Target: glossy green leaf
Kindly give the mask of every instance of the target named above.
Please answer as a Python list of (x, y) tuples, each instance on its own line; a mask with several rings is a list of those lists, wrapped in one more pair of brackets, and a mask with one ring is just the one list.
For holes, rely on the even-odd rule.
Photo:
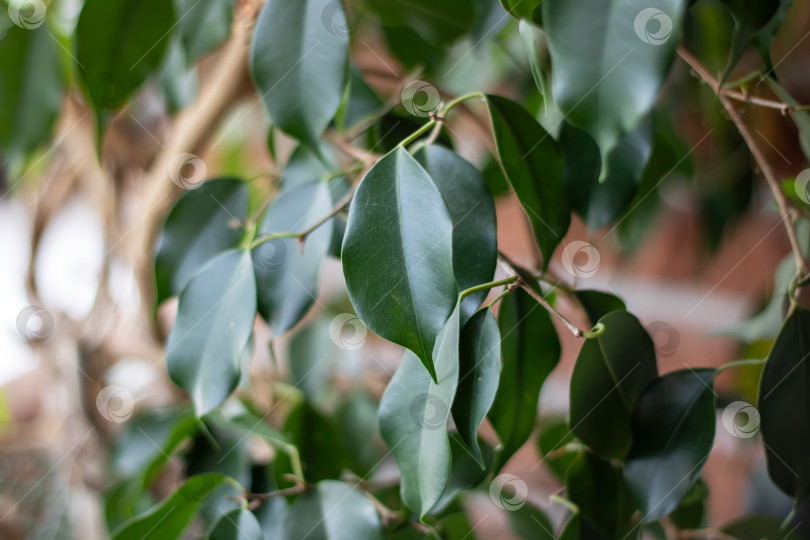
[(599, 179), (602, 161), (598, 146), (589, 134), (566, 123), (562, 127), (559, 144), (563, 154), (563, 171), (562, 176), (566, 194), (573, 211), (582, 217), (591, 232), (612, 223), (629, 208), (639, 187), (647, 163), (652, 152), (653, 128), (651, 116), (644, 117), (634, 130), (622, 136), (616, 145), (607, 155), (607, 174), (603, 181)]
[(341, 4), (330, 0), (300, 0), (292, 3), (287, 0), (269, 0), (263, 7), (254, 30), (250, 58), (251, 69), (254, 80), (268, 110), (274, 125), (316, 150), (322, 134), (338, 110), (348, 74), (348, 33), (340, 30), (346, 28), (346, 21)]
[(437, 381), (431, 357), (437, 337), (457, 302), (457, 290), (452, 263), (453, 224), (441, 194), (428, 174), (403, 148), (397, 148), (380, 160), (366, 175), (359, 185), (352, 201), (342, 249), (343, 270), (349, 295), (358, 315), (369, 328), (382, 337), (413, 351)]
[(215, 472), (191, 477), (172, 495), (147, 513), (137, 516), (123, 525), (111, 535), (113, 540), (162, 540), (168, 538), (179, 538), (191, 520), (204, 502), (228, 478)]
[(632, 442), (631, 423), (631, 412), (638, 398), (649, 384), (658, 377), (654, 344), (649, 335), (636, 317), (625, 311), (613, 311), (602, 317), (599, 322), (603, 329), (596, 337), (587, 338), (583, 344), (575, 364), (570, 383), (570, 423), (572, 432), (596, 452), (605, 457), (622, 458), (630, 448)]
[[(48, 141), (53, 124), (61, 108), (62, 101), (63, 77), (57, 40), (51, 37), (48, 25), (44, 24), (33, 30), (13, 25), (0, 40), (0, 127), (0, 146), (6, 158), (15, 161), (24, 159), (28, 153)], [(7, 6), (0, 6), (3, 11)]]
[(500, 367), (500, 347), (501, 337), (496, 320), (490, 309), (484, 308), (476, 313), (463, 327), (460, 334), (459, 367), (459, 383), (452, 409), (453, 418), (461, 438), (471, 450), (473, 457), (483, 469), (484, 463), (478, 441), (478, 430), (493, 403), (498, 386)]
[(517, 289), (501, 300), (498, 323), (502, 339), (501, 344), (502, 366), (500, 380), (494, 403), (491, 408), (488, 417), (502, 445), (497, 457), (496, 470), (503, 466), (510, 457), (528, 440), (534, 427), (540, 390), (544, 382), (559, 361), (561, 352), (559, 340), (548, 313), (522, 289)]
[(590, 452), (582, 452), (573, 460), (566, 477), (566, 497), (579, 508), (579, 538), (584, 540), (591, 538), (618, 539), (630, 537), (631, 518), (636, 508), (622, 478), (621, 470), (609, 462)]
[(256, 286), (249, 252), (241, 250), (230, 250), (216, 257), (194, 276), (180, 295), (177, 318), (168, 340), (167, 349), (167, 367), (170, 378), (191, 396), (198, 416), (202, 416), (221, 404), (235, 388), (239, 380), (241, 371), (240, 360), (252, 332), (256, 311)]
[[(453, 268), (459, 291), (492, 281), (497, 263), (497, 226), (494, 202), (481, 175), (474, 166), (452, 151), (442, 146), (434, 144), (424, 148), (415, 157), (429, 174), (445, 201), (453, 226), (452, 240)], [(462, 302), (462, 324), (474, 314), (487, 294), (486, 290), (466, 296)]]
[(99, 116), (99, 125), (103, 126), (110, 111), (121, 108), (131, 95), (158, 67), (169, 44), (171, 31), (176, 22), (174, 2), (165, 0), (86, 0), (76, 25), (76, 59), (79, 73), (84, 82), (89, 97)]
[(177, 7), (179, 33), (186, 53), (188, 64), (193, 64), (202, 56), (212, 51), (225, 41), (230, 34), (235, 0), (175, 0)]
[(676, 0), (662, 0), (653, 7), (643, 0), (587, 0), (574, 2), (563, 0), (548, 0), (543, 2), (543, 27), (547, 35), (553, 70), (552, 91), (556, 102), (568, 122), (586, 131), (596, 140), (602, 156), (607, 156), (623, 135), (635, 129), (642, 117), (649, 112), (669, 69), (680, 31), (682, 14), (685, 4)]
[(570, 213), (562, 182), (562, 160), (556, 142), (524, 108), (514, 102), (502, 97), (489, 95), (487, 101), (500, 160), (506, 176), (528, 216), (534, 235), (543, 257), (544, 268), (548, 266), (555, 248), (560, 243), (570, 224)]
[(289, 509), (288, 515), (283, 526), (282, 540), (296, 540), (305, 538), (309, 540), (354, 540), (358, 539), (379, 540), (383, 538), (381, 523), (374, 506), (369, 499), (346, 483), (335, 481), (324, 481), (317, 484), (314, 489), (298, 497), (295, 502)]
[(248, 196), (246, 183), (235, 179), (217, 179), (204, 182), (199, 188), (185, 192), (179, 199), (167, 217), (160, 236), (155, 261), (155, 269), (158, 303), (179, 293), (197, 271), (217, 255), (238, 245), (244, 233), (238, 221), (244, 220), (247, 213)]
[(760, 516), (751, 516), (742, 518), (724, 526), (719, 529), (722, 533), (738, 540), (800, 540), (801, 536), (796, 532), (790, 529), (784, 530), (781, 525), (781, 521), (772, 517)]
[(552, 418), (541, 423), (537, 437), (537, 446), (541, 461), (559, 480), (564, 481), (569, 467), (577, 455), (576, 451), (565, 452), (566, 445), (574, 442), (575, 438), (564, 418)]
[(429, 375), (420, 365), (419, 360), (414, 354), (407, 352), (385, 391), (380, 403), (379, 414), (380, 434), (392, 453), (400, 469), (401, 481), (400, 491), (403, 502), (421, 518), (436, 504), (445, 489), (451, 471), (451, 451), (446, 426), (458, 383), (460, 318), (458, 305), (444, 327), (435, 347), (434, 360), (437, 382), (433, 381)]
[(653, 382), (638, 400), (633, 411), (632, 427), (633, 443), (625, 461), (624, 476), (639, 506), (642, 522), (654, 521), (672, 512), (688, 494), (697, 479), (713, 445), (716, 419), (715, 410), (715, 395), (712, 387), (715, 374), (713, 369), (688, 369), (672, 372)]
[(734, 27), (728, 61), (722, 79), (725, 80), (732, 71), (739, 61), (748, 44), (752, 42), (758, 34), (776, 15), (779, 9), (779, 1), (745, 0), (722, 0), (722, 4), (728, 9), (734, 22)]
[(802, 404), (810, 391), (810, 372), (806, 365), (810, 350), (810, 311), (797, 306), (785, 322), (767, 359), (760, 381), (758, 409), (761, 420), (760, 427), (764, 444), (769, 475), (773, 481), (783, 492), (800, 501), (810, 494), (810, 410)]
[(472, 0), (444, 0), (440, 2), (429, 0), (364, 0), (364, 4), (370, 8), (380, 19), (383, 24), (390, 27), (406, 27), (413, 30), (429, 42), (438, 45), (449, 44), (471, 29), (474, 18), (474, 9)]
[(512, 509), (508, 512), (508, 519), (511, 530), (520, 538), (524, 540), (555, 540), (554, 529), (544, 512), (528, 503), (518, 508)]
[(214, 525), (207, 535), (207, 540), (264, 540), (264, 536), (260, 525), (257, 519), (252, 512), (246, 509), (237, 509), (223, 515)]
[(593, 325), (602, 317), (611, 311), (622, 310), (626, 309), (624, 302), (615, 295), (601, 291), (583, 289), (574, 291), (575, 297), (585, 311)]
[[(326, 257), (331, 243), (332, 231), (328, 223), (308, 234), (303, 246), (294, 238), (278, 238), (265, 242), (253, 249), (253, 262), (256, 279), (258, 311), (267, 322), (274, 336), (280, 335), (298, 323), (315, 302), (317, 296), (321, 264)], [(301, 184), (284, 191), (273, 201), (259, 229), (259, 236), (277, 233), (302, 231), (315, 224), (329, 213), (333, 205), (330, 193), (331, 184), (319, 181)]]

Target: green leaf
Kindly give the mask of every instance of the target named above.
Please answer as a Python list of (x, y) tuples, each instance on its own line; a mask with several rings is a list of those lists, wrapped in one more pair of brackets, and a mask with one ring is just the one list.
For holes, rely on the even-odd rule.
[(281, 538), (290, 540), (306, 538), (308, 540), (382, 540), (383, 536), (379, 517), (372, 502), (361, 493), (345, 483), (336, 481), (324, 481), (317, 484), (314, 489), (298, 497), (289, 510), (288, 516), (284, 523)]
[(185, 52), (180, 43), (179, 38), (174, 38), (170, 44), (159, 72), (158, 82), (163, 98), (166, 107), (171, 114), (175, 114), (191, 105), (197, 95), (199, 83), (196, 67), (187, 67)]
[(199, 58), (215, 49), (227, 39), (230, 34), (235, 0), (175, 0), (177, 7), (179, 33), (185, 50), (188, 64), (193, 65)]
[(672, 512), (691, 490), (712, 448), (715, 432), (715, 395), (712, 387), (716, 369), (686, 369), (670, 373), (653, 382), (638, 400), (633, 411), (632, 427), (633, 443), (625, 462), (624, 477), (639, 506), (642, 522), (654, 521)]
[[(321, 264), (327, 256), (332, 237), (331, 224), (325, 224), (308, 234), (303, 246), (294, 238), (279, 238), (263, 243), (252, 250), (253, 264), (256, 277), (258, 311), (267, 322), (274, 336), (278, 336), (298, 323), (314, 303), (317, 295)], [(296, 232), (309, 228), (330, 213), (332, 206), (329, 183), (316, 181), (297, 185), (283, 192), (273, 201), (259, 229), (260, 235), (288, 232)]]
[(517, 19), (526, 19), (531, 20), (534, 12), (541, 4), (543, 0), (500, 0), (502, 7), (511, 15)]
[(338, 124), (342, 130), (348, 130), (372, 119), (378, 116), (385, 105), (379, 97), (363, 78), (362, 74), (358, 68), (350, 66), (349, 90), (342, 114), (338, 114)]
[(494, 453), (494, 449), (483, 440), (478, 441), (484, 467), (475, 458), (470, 452), (466, 443), (462, 440), (457, 432), (452, 432), (450, 436), (451, 458), (451, 469), (447, 484), (439, 500), (429, 512), (433, 515), (445, 515), (459, 494), (481, 484), (487, 477)]
[[(274, 125), (317, 151), (320, 137), (338, 110), (348, 75), (348, 34), (334, 29), (347, 27), (342, 5), (331, 0), (301, 0), (293, 2), (286, 0), (269, 0), (263, 7), (254, 30), (250, 56), (251, 69), (255, 83), (262, 96)], [(325, 12), (331, 15), (330, 25), (324, 23)]]
[(247, 183), (234, 179), (216, 179), (206, 181), (198, 188), (185, 192), (179, 199), (167, 217), (160, 236), (155, 261), (155, 269), (158, 304), (171, 296), (177, 295), (199, 269), (220, 253), (237, 246), (244, 232), (238, 222), (246, 219), (248, 199)]
[(511, 509), (508, 513), (509, 524), (512, 531), (519, 537), (525, 540), (555, 540), (554, 529), (544, 512), (528, 503), (517, 508)]
[(380, 434), (393, 454), (400, 470), (401, 478), (400, 492), (403, 502), (421, 518), (436, 504), (445, 489), (451, 471), (451, 451), (446, 426), (458, 384), (460, 315), (458, 304), (443, 329), (435, 347), (434, 360), (437, 382), (433, 381), (413, 353), (407, 352), (385, 391), (380, 403), (379, 414)]
[(549, 315), (525, 290), (518, 288), (501, 301), (498, 322), (502, 338), (501, 345), (502, 364), (500, 380), (494, 403), (489, 411), (488, 418), (502, 445), (496, 460), (495, 470), (499, 469), (529, 438), (534, 427), (540, 390), (544, 382), (559, 361), (561, 352), (559, 340)]
[[(799, 141), (803, 152), (808, 161), (810, 161), (810, 113), (804, 110), (794, 110), (789, 113), (799, 132)], [(801, 105), (793, 98), (791, 94), (774, 80), (769, 78), (766, 80), (779, 99), (794, 109), (798, 109)]]
[(629, 207), (637, 192), (647, 163), (652, 152), (653, 128), (651, 114), (642, 119), (634, 130), (622, 136), (616, 145), (607, 156), (607, 174), (603, 181), (599, 179), (602, 162), (598, 146), (589, 134), (566, 123), (562, 127), (559, 144), (563, 154), (563, 171), (562, 176), (566, 194), (573, 210), (584, 219), (590, 231), (594, 231), (612, 223)]
[(567, 498), (579, 508), (579, 538), (586, 539), (591, 538), (618, 539), (630, 537), (630, 521), (635, 509), (631, 496), (622, 478), (621, 470), (605, 460), (590, 452), (582, 452), (573, 461), (567, 473), (565, 484)]
[(239, 381), (241, 371), (240, 360), (252, 332), (256, 311), (256, 286), (249, 252), (241, 250), (230, 250), (216, 257), (194, 276), (180, 295), (177, 318), (168, 340), (167, 349), (167, 366), (170, 379), (191, 395), (197, 416), (204, 415), (222, 403), (234, 389)]
[(545, 38), (543, 32), (526, 19), (521, 19), (519, 23), (519, 30), (528, 54), (529, 62), (534, 81), (537, 88), (544, 97), (549, 95), (543, 68), (541, 67), (538, 49), (541, 47), (545, 50)]
[(322, 414), (309, 403), (302, 401), (289, 414), (284, 424), (283, 431), (290, 439), (293, 445), (299, 449), (304, 474), (308, 481), (315, 482), (322, 480), (339, 478), (343, 467), (342, 456), (336, 444), (339, 439), (337, 428), (332, 419)]
[(758, 50), (767, 70), (766, 72), (773, 76), (774, 67), (771, 59), (770, 50), (771, 43), (775, 35), (789, 11), (793, 2), (792, 0), (779, 0), (779, 7), (770, 21), (757, 32), (752, 42)]
[(333, 418), (340, 434), (341, 446), (346, 461), (345, 466), (361, 478), (368, 477), (384, 457), (383, 445), (379, 444), (377, 432), (377, 421), (378, 411), (376, 399), (371, 396), (367, 391), (356, 389), (348, 394), (336, 410)]
[(538, 452), (542, 459), (541, 462), (548, 467), (559, 480), (564, 481), (569, 467), (577, 455), (575, 451), (566, 452), (560, 455), (559, 451), (563, 449), (569, 444), (574, 442), (575, 438), (564, 418), (552, 418), (541, 423), (537, 437), (537, 444)]
[(223, 515), (214, 525), (207, 535), (207, 540), (264, 540), (264, 536), (260, 525), (257, 519), (252, 512), (246, 509), (237, 509)]
[(680, 529), (696, 529), (706, 527), (707, 502), (709, 495), (709, 489), (702, 477), (698, 477), (689, 492), (674, 511), (669, 515), (669, 519)]
[(492, 121), (494, 134), (500, 160), (506, 176), (526, 212), (542, 255), (544, 270), (548, 265), (555, 248), (560, 243), (570, 224), (570, 213), (562, 182), (562, 158), (555, 141), (525, 109), (516, 103), (500, 96), (488, 95), (487, 101)]
[(591, 324), (595, 324), (601, 317), (612, 311), (620, 310), (625, 311), (626, 307), (623, 301), (615, 295), (601, 291), (582, 289), (574, 292), (575, 297), (587, 314)]
[(206, 418), (206, 422), (210, 422), (222, 431), (228, 431), (242, 437), (250, 435), (260, 437), (275, 447), (283, 450), (291, 443), (287, 437), (269, 426), (263, 417), (247, 409), (240, 401), (229, 401), (220, 409), (213, 411)]
[[(494, 202), (483, 178), (474, 166), (452, 151), (442, 146), (434, 144), (424, 148), (415, 157), (428, 173), (443, 197), (453, 225), (453, 242), (452, 251), (454, 275), (460, 291), (492, 281), (497, 263), (497, 226)], [(486, 296), (488, 291), (467, 295), (462, 302), (462, 323), (472, 316)]]
[(437, 2), (430, 0), (364, 0), (364, 4), (378, 16), (383, 24), (390, 27), (406, 27), (412, 30), (429, 42), (436, 45), (445, 45), (453, 42), (471, 29), (475, 12), (472, 0), (444, 0)]
[(796, 306), (779, 333), (764, 367), (760, 382), (758, 409), (761, 421), (760, 425), (765, 451), (769, 475), (774, 482), (783, 492), (800, 501), (810, 494), (810, 410), (804, 405), (806, 397), (810, 391), (810, 369), (806, 366), (810, 352), (810, 311)]
[(586, 338), (577, 359), (570, 381), (570, 423), (572, 432), (587, 445), (604, 457), (623, 458), (632, 444), (631, 421), (631, 412), (637, 400), (647, 386), (657, 378), (657, 370), (654, 343), (637, 318), (625, 311), (613, 311), (602, 317), (597, 326), (601, 325), (602, 331), (597, 336)]
[(483, 469), (484, 463), (478, 441), (478, 430), (493, 403), (498, 386), (500, 366), (500, 333), (494, 316), (489, 308), (484, 308), (476, 313), (462, 328), (460, 336), (459, 365), (459, 381), (455, 399), (452, 405), (452, 415), (461, 438), (472, 451), (472, 456)]
[(794, 531), (782, 529), (780, 520), (771, 517), (759, 516), (748, 516), (735, 521), (718, 529), (723, 533), (738, 540), (800, 540), (799, 534)]
[(98, 115), (100, 128), (105, 125), (111, 111), (122, 107), (134, 91), (157, 70), (169, 43), (171, 31), (175, 24), (175, 11), (173, 2), (165, 0), (86, 0), (76, 26), (76, 58), (79, 74), (84, 82), (89, 97)]
[[(56, 38), (52, 38), (47, 23), (33, 30), (13, 25), (0, 40), (0, 127), (0, 146), (6, 158), (13, 162), (24, 159), (28, 153), (47, 142), (54, 122), (61, 109), (64, 82)], [(0, 6), (3, 11), (6, 6)]]
[(779, 9), (779, 2), (775, 0), (764, 2), (760, 0), (722, 0), (722, 4), (728, 9), (734, 22), (734, 27), (728, 61), (722, 77), (721, 82), (725, 81), (739, 61), (748, 44), (752, 42), (776, 15)]
[(662, 0), (653, 7), (643, 0), (585, 0), (574, 2), (563, 0), (548, 0), (543, 2), (543, 27), (547, 35), (553, 70), (552, 92), (556, 102), (568, 122), (588, 132), (596, 141), (604, 158), (618, 143), (623, 134), (632, 131), (649, 111), (666, 76), (677, 44), (684, 4), (676, 0)]
[(349, 296), (361, 320), (378, 335), (413, 351), (437, 381), (431, 357), (437, 337), (457, 302), (457, 289), (452, 266), (453, 225), (441, 194), (428, 174), (403, 148), (398, 147), (379, 161), (363, 178), (352, 200), (342, 251), (343, 269)]
[(215, 472), (191, 477), (172, 495), (164, 501), (143, 515), (139, 515), (124, 524), (112, 534), (112, 540), (162, 540), (168, 538), (179, 538), (192, 518), (206, 500), (228, 478)]

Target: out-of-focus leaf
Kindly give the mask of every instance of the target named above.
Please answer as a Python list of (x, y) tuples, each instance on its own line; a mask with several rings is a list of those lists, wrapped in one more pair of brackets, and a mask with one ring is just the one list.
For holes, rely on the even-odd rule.
[(729, 536), (738, 540), (800, 540), (801, 537), (794, 531), (782, 529), (780, 520), (771, 517), (761, 516), (748, 516), (735, 521), (720, 528), (721, 532)]
[(777, 95), (779, 99), (794, 109), (789, 113), (798, 128), (799, 134), (800, 145), (807, 160), (810, 161), (810, 113), (804, 110), (797, 110), (800, 106), (798, 102), (780, 85), (774, 79), (768, 78), (767, 81), (772, 89)]
[(264, 535), (258, 520), (252, 512), (246, 509), (237, 509), (223, 515), (214, 525), (207, 535), (207, 540), (264, 540)]
[(587, 314), (591, 324), (595, 324), (599, 319), (611, 311), (622, 310), (626, 309), (624, 302), (618, 297), (612, 294), (601, 291), (581, 289), (574, 292), (575, 296)]
[(564, 481), (569, 467), (577, 455), (575, 451), (561, 453), (568, 444), (574, 442), (575, 438), (564, 418), (552, 418), (541, 423), (537, 438), (537, 445), (542, 463), (548, 467), (559, 480)]
[(732, 71), (739, 61), (747, 45), (752, 42), (777, 14), (780, 7), (778, 1), (741, 0), (722, 0), (722, 4), (729, 10), (734, 21), (734, 28), (728, 61), (722, 79), (725, 80)]
[(472, 0), (444, 0), (440, 2), (429, 0), (364, 0), (364, 4), (378, 17), (384, 25), (391, 27), (406, 27), (413, 30), (429, 42), (436, 45), (445, 45), (451, 43), (470, 30), (473, 22), (475, 13)]
[(177, 3), (178, 23), (179, 33), (185, 50), (188, 63), (193, 64), (202, 56), (217, 48), (230, 35), (235, 0), (173, 0)]
[(567, 498), (579, 508), (579, 539), (596, 538), (603, 539), (630, 537), (631, 525), (631, 517), (635, 511), (635, 506), (622, 478), (621, 470), (609, 462), (589, 452), (582, 452), (574, 459), (568, 471), (565, 482)]

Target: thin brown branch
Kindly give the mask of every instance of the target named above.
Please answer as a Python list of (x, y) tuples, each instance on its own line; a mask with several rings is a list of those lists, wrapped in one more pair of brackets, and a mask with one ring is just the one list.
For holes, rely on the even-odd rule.
[(794, 109), (788, 104), (781, 102), (752, 96), (736, 91), (724, 89), (722, 91), (724, 95), (731, 99), (742, 102), (778, 110), (784, 115), (786, 116), (790, 113), (794, 112)]
[(808, 274), (808, 266), (803, 256), (798, 242), (793, 224), (793, 215), (788, 205), (786, 197), (782, 191), (775, 172), (756, 143), (751, 132), (734, 106), (726, 91), (721, 88), (718, 79), (691, 53), (682, 47), (678, 47), (678, 54), (692, 69), (702, 79), (706, 82), (715, 93), (745, 142), (763, 174), (777, 204), (794, 256), (798, 270), (803, 275)]

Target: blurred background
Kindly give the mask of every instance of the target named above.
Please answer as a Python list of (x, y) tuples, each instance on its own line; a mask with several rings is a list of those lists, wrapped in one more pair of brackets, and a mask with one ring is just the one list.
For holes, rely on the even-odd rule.
[[(149, 266), (152, 256), (131, 240), (151, 221), (159, 226), (170, 203), (148, 208), (150, 186), (144, 181), (156, 156), (178, 128), (177, 113), (196, 105), (237, 35), (224, 35), (190, 67), (169, 57), (160, 76), (150, 81), (111, 123), (98, 161), (94, 120), (72, 73), (69, 39), (82, 1), (61, 0), (48, 3), (45, 29), (62, 47), (67, 93), (54, 120), (51, 141), (24, 159), (6, 159), (0, 169), (0, 450), (0, 538), (105, 538), (110, 478), (121, 472), (120, 439), (140, 413), (182, 402), (186, 397), (167, 380), (162, 341), (172, 323), (175, 299), (160, 305), (154, 326), (151, 291), (145, 296), (139, 267)], [(622, 298), (655, 339), (661, 373), (686, 367), (709, 366), (766, 355), (784, 316), (785, 272), (778, 271), (790, 248), (771, 196), (746, 147), (712, 94), (677, 57), (654, 113), (657, 134), (666, 141), (652, 158), (670, 174), (636, 201), (619, 223), (592, 231), (577, 217), (550, 268), (567, 285), (608, 291)], [(532, 105), (542, 123), (554, 123), (539, 97), (516, 21), (506, 15), (495, 0), (484, 19), (486, 39), (463, 38), (439, 49), (407, 28), (385, 27), (362, 2), (347, 3), (352, 37), (353, 77), (365, 81), (383, 116), (370, 122), (366, 138), (379, 154), (424, 122), (399, 103), (403, 87), (418, 79), (445, 98), (478, 89), (510, 96)], [(399, 349), (355, 327), (336, 340), (328, 328), (337, 315), (351, 312), (337, 259), (325, 263), (317, 304), (300, 329), (273, 339), (259, 321), (250, 372), (252, 398), (271, 402), (298, 373), (290, 359), (323, 350), (331, 359), (306, 380), (327, 409), (352, 404), (347, 426), (372, 425), (377, 403), (401, 356)], [(784, 517), (791, 504), (768, 480), (756, 427), (756, 388), (759, 366), (726, 371), (720, 378), (716, 446), (703, 473), (709, 493), (706, 524), (719, 525), (749, 512)], [(269, 120), (243, 68), (226, 81), (229, 103), (199, 128), (205, 132), (196, 146), (208, 177), (262, 178), (282, 170), (294, 146), (281, 132), (272, 132), (273, 152), (268, 149)], [(486, 115), (479, 103), (471, 102), (449, 123), (447, 143), (484, 171), (497, 202), (499, 248), (517, 263), (536, 268), (539, 258), (520, 205), (509, 195), (491, 152), (493, 146)], [(799, 103), (810, 103), (810, 1), (796, 0), (770, 49), (779, 81)], [(793, 121), (778, 110), (739, 104), (771, 165), (789, 182), (808, 166)], [(724, 67), (733, 22), (717, 0), (700, 0), (691, 6), (683, 42), (717, 74)], [(527, 483), (529, 499), (555, 516), (562, 512), (548, 503), (561, 484), (540, 458), (534, 437), (504, 469)], [(542, 389), (540, 419), (547, 423), (566, 414), (569, 376), (581, 343), (559, 326), (564, 358)], [(467, 500), (477, 538), (508, 538), (505, 513), (484, 492)], [(582, 329), (587, 318), (561, 295), (556, 307)], [(760, 68), (760, 58), (750, 50), (730, 78), (741, 77)], [(592, 245), (566, 265), (560, 255), (564, 247), (578, 240)], [(235, 26), (257, 3), (230, 1)], [(174, 457), (158, 484), (171, 485), (181, 467)], [(367, 434), (372, 461), (382, 444), (377, 435)], [(751, 93), (774, 99), (768, 88), (752, 80)], [(268, 450), (258, 445), (247, 450), (258, 459)], [(743, 419), (723, 422), (726, 410)], [(382, 475), (395, 471), (393, 462), (384, 463)]]

